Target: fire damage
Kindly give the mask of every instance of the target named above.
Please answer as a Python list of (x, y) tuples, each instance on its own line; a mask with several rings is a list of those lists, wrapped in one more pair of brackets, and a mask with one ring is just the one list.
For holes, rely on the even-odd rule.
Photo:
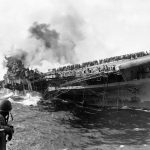
[(7, 72), (4, 76), (3, 86), (11, 90), (25, 91), (23, 90), (34, 91), (40, 92), (42, 93), (47, 87), (48, 86), (46, 80), (44, 78), (44, 74), (38, 71), (37, 69), (33, 70), (25, 67), (21, 59), (22, 58), (17, 58), (14, 56), (10, 56), (12, 57), (5, 57), (6, 61)]
[[(92, 107), (96, 108), (107, 107), (122, 108), (123, 106), (134, 107), (139, 107), (139, 106), (144, 108), (148, 106), (148, 101), (146, 98), (145, 102), (141, 101), (143, 95), (143, 88), (150, 83), (149, 77), (150, 75), (150, 57), (149, 53), (142, 53), (138, 56), (139, 53), (135, 54), (138, 57), (131, 58), (120, 56), (118, 61), (115, 57), (115, 59), (108, 59), (104, 62), (99, 61), (93, 61), (93, 63), (84, 63), (77, 65), (77, 64), (64, 67), (56, 68), (50, 70), (46, 73), (39, 72), (37, 69), (30, 69), (25, 66), (23, 62), (24, 58), (15, 56), (7, 57), (5, 58), (6, 60), (7, 73), (5, 74), (3, 83), (3, 87), (13, 90), (24, 91), (26, 90), (31, 91), (36, 91), (42, 94), (44, 99), (51, 100), (53, 99), (57, 104), (62, 102), (66, 104), (68, 103), (72, 103), (83, 107), (87, 106), (87, 108)], [(137, 91), (133, 92), (134, 88)], [(127, 55), (132, 56), (133, 55)]]

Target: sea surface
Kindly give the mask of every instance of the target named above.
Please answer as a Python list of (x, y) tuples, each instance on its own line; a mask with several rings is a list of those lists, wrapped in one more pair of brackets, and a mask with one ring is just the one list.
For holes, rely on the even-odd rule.
[(41, 100), (41, 96), (37, 95), (26, 94), (26, 96), (19, 96), (13, 93), (9, 93), (1, 94), (1, 99), (7, 98), (12, 102), (13, 108), (12, 112), (14, 119), (9, 122), (14, 125), (15, 131), (13, 138), (10, 142), (7, 143), (7, 150), (150, 150), (150, 113), (149, 111), (125, 109), (123, 110), (106, 110), (95, 114), (79, 113), (74, 110), (65, 110), (53, 111), (49, 109), (48, 104), (46, 108), (37, 104), (37, 102)]

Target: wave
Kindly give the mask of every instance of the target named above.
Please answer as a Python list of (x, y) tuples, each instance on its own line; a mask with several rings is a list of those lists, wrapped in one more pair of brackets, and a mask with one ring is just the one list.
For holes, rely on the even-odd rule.
[(25, 94), (21, 92), (16, 91), (14, 92), (10, 91), (12, 90), (7, 90), (7, 89), (5, 90), (1, 90), (0, 93), (0, 99), (7, 99), (13, 103), (18, 103), (23, 105), (27, 105), (30, 106), (28, 105), (36, 106), (38, 102), (42, 99), (42, 97), (39, 93), (35, 92), (26, 92)]

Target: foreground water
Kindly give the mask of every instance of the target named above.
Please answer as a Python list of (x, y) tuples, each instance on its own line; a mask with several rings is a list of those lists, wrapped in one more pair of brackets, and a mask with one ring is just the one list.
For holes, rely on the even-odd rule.
[[(12, 140), (7, 145), (7, 149), (12, 150), (111, 150), (150, 150), (150, 112), (143, 111), (137, 110), (123, 110), (119, 111), (115, 110), (103, 111), (99, 113), (94, 115), (80, 114), (76, 115), (69, 111), (61, 111), (53, 112), (43, 109), (39, 108), (39, 106), (29, 106), (24, 104), (32, 104), (27, 102), (27, 100), (20, 99), (14, 100), (11, 98), (13, 105), (13, 109), (14, 121), (10, 122), (15, 126), (15, 133)], [(33, 102), (36, 99), (28, 99)]]

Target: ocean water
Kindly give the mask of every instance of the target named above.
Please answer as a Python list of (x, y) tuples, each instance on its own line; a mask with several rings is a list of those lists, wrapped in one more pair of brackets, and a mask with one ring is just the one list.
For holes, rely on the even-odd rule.
[(48, 106), (37, 105), (37, 102), (41, 100), (41, 96), (34, 94), (27, 93), (24, 97), (10, 92), (1, 94), (1, 99), (7, 98), (12, 102), (13, 108), (12, 113), (14, 117), (14, 121), (10, 120), (10, 123), (14, 125), (15, 131), (13, 138), (10, 142), (7, 143), (7, 150), (150, 150), (150, 111), (134, 110), (127, 109), (125, 110), (108, 110), (102, 111), (93, 115), (84, 113), (77, 113), (79, 112), (75, 107), (70, 110), (65, 110), (53, 111)]

